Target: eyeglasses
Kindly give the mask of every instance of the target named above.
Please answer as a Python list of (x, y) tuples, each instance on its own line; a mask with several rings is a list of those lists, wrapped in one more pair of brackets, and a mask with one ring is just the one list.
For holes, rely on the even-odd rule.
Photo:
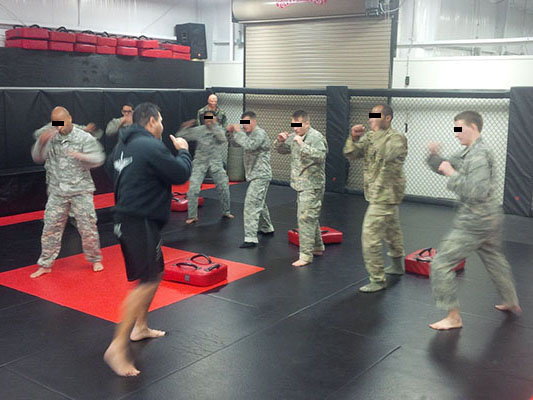
[(133, 112), (133, 110), (122, 110), (123, 115), (124, 114), (128, 114)]

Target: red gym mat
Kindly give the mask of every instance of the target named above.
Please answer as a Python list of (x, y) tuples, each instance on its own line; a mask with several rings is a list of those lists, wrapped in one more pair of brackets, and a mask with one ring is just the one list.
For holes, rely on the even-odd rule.
[[(52, 273), (33, 279), (28, 276), (38, 267), (34, 265), (0, 273), (0, 284), (25, 293), (39, 297), (48, 301), (116, 323), (120, 321), (120, 305), (134, 284), (127, 281), (122, 254), (119, 245), (102, 249), (104, 270), (98, 273), (92, 272), (92, 265), (87, 262), (82, 254), (56, 260)], [(215, 285), (207, 287), (198, 287), (172, 282), (163, 281), (157, 292), (150, 309), (152, 311), (237, 280), (258, 272), (264, 269), (259, 267), (211, 257), (215, 261), (228, 264), (228, 275), (227, 280)], [(195, 253), (163, 247), (164, 259), (169, 260), (180, 257), (189, 257)]]

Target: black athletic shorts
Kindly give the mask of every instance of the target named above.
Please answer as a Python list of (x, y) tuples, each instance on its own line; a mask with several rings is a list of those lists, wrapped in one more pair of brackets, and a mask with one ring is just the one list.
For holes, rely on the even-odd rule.
[(125, 262), (127, 277), (128, 281), (133, 281), (140, 280), (141, 283), (148, 282), (157, 281), (164, 269), (164, 262), (161, 249), (161, 225), (155, 221), (144, 218), (115, 214), (115, 233), (120, 243)]

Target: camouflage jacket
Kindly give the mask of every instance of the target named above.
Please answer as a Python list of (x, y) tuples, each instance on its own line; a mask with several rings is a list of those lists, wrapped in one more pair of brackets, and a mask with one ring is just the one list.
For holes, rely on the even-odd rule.
[(197, 145), (194, 157), (194, 163), (202, 163), (209, 164), (212, 162), (218, 162), (222, 161), (225, 154), (225, 146), (227, 143), (225, 132), (220, 125), (216, 124), (212, 129), (208, 129), (205, 125), (189, 128), (182, 129), (175, 135), (190, 141), (196, 141)]
[[(49, 194), (66, 195), (72, 195), (89, 192), (94, 192), (95, 188), (89, 169), (97, 167), (103, 164), (105, 160), (105, 155), (101, 144), (89, 133), (74, 126), (72, 130), (68, 135), (64, 136), (58, 133), (43, 146), (40, 142), (39, 137), (46, 129), (41, 128), (34, 133), (36, 141), (32, 148), (32, 158), (37, 163), (45, 163), (46, 179)], [(89, 157), (88, 161), (80, 161), (68, 155), (69, 151), (79, 152), (84, 154)]]
[(204, 112), (208, 111), (212, 111), (215, 115), (217, 118), (218, 123), (225, 129), (226, 129), (227, 125), (227, 117), (225, 113), (217, 106), (215, 110), (216, 111), (213, 111), (209, 109), (208, 105), (207, 105), (197, 111), (197, 123), (199, 126), (203, 124), (202, 116)]
[(245, 131), (234, 132), (230, 140), (244, 149), (244, 165), (246, 177), (246, 181), (250, 181), (256, 179), (272, 179), (272, 173), (270, 159), (270, 141), (265, 131), (261, 128), (257, 126), (249, 135)]
[(365, 199), (372, 204), (400, 204), (405, 193), (406, 180), (403, 169), (403, 165), (407, 154), (407, 138), (394, 129), (390, 128), (386, 130), (372, 131), (366, 133), (355, 143), (350, 135), (347, 140), (343, 151), (346, 157), (351, 160), (359, 158), (363, 158), (364, 182), (364, 189)]
[(109, 136), (113, 136), (117, 134), (118, 133), (120, 129), (129, 127), (130, 125), (123, 124), (121, 127), (120, 125), (122, 118), (123, 117), (119, 117), (111, 120), (107, 125), (105, 130), (105, 134)]
[(323, 135), (311, 126), (303, 138), (303, 142), (301, 148), (294, 140), (295, 133), (291, 134), (285, 142), (280, 142), (276, 140), (274, 144), (277, 151), (282, 154), (291, 154), (291, 162), (290, 185), (294, 190), (299, 191), (314, 189), (323, 189), (325, 185), (325, 162), (328, 149), (327, 141)]
[(465, 214), (466, 218), (472, 218), (476, 221), (479, 221), (479, 217), (489, 217), (493, 215), (501, 213), (501, 208), (496, 195), (496, 184), (493, 154), (485, 143), (482, 138), (478, 138), (471, 146), (467, 147), (462, 151), (446, 159), (438, 155), (430, 155), (427, 160), (430, 167), (433, 171), (438, 172), (439, 165), (444, 161), (449, 161), (455, 171), (449, 178), (447, 184), (447, 188), (452, 191), (458, 196), (459, 206), (459, 213)]

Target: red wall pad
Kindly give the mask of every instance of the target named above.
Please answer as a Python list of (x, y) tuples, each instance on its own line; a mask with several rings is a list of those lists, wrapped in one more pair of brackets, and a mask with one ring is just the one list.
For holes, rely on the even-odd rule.
[(55, 42), (59, 42), (72, 43), (76, 42), (76, 34), (67, 32), (50, 31), (49, 34), (49, 40)]
[(179, 53), (173, 52), (173, 54), (172, 58), (175, 59), (191, 60), (190, 54)]
[(172, 58), (172, 51), (168, 50), (150, 49), (139, 49), (139, 56), (145, 57), (156, 58)]
[[(341, 243), (343, 238), (343, 233), (339, 231), (329, 227), (321, 226), (321, 233), (322, 239), (324, 244), (328, 244)], [(290, 229), (288, 232), (288, 239), (290, 243), (294, 244), (299, 246), (299, 234), (298, 229)]]
[(59, 42), (51, 41), (50, 41), (48, 46), (49, 50), (60, 51), (69, 52), (73, 52), (74, 50), (74, 43)]
[(76, 36), (76, 42), (80, 43), (96, 45), (97, 41), (97, 37), (95, 34), (81, 33), (77, 33)]
[(117, 55), (130, 56), (137, 56), (138, 54), (138, 49), (135, 47), (124, 47), (120, 46), (116, 48), (116, 53)]
[(115, 55), (116, 53), (116, 47), (108, 46), (96, 46), (96, 53), (99, 54), (104, 54)]
[(11, 39), (6, 41), (6, 47), (14, 47), (35, 50), (48, 50), (48, 42), (44, 40), (19, 39)]
[(49, 37), (49, 33), (48, 29), (33, 27), (21, 27), (7, 30), (5, 34), (6, 40), (18, 38), (46, 39), (50, 38)]
[(126, 47), (136, 47), (137, 40), (136, 39), (128, 38), (117, 38), (117, 46)]
[(136, 47), (137, 47), (141, 49), (155, 49), (159, 48), (159, 41), (157, 40), (137, 40), (136, 43)]
[[(412, 273), (426, 276), (430, 276), (431, 261), (433, 260), (436, 254), (436, 249), (430, 248), (420, 249), (410, 254), (405, 257), (405, 271)], [(463, 258), (453, 270), (458, 271), (464, 269), (465, 265), (465, 261)]]
[(116, 38), (106, 37), (99, 37), (101, 36), (97, 37), (97, 46), (101, 46), (116, 47), (117, 45), (117, 40)]
[(96, 51), (96, 47), (95, 45), (79, 43), (76, 43), (75, 46), (75, 50), (76, 52), (89, 53), (95, 53)]

